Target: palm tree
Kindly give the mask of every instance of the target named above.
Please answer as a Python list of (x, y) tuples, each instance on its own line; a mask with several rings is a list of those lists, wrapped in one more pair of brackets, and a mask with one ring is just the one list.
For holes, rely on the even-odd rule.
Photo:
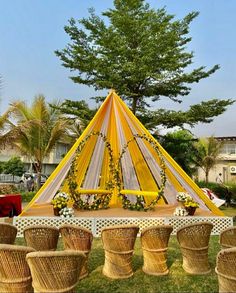
[(11, 114), (9, 110), (7, 110), (4, 114), (0, 116), (0, 150), (5, 147), (5, 145), (10, 143), (14, 140), (16, 131), (14, 128), (14, 126), (10, 120), (10, 114)]
[(202, 168), (205, 174), (205, 179), (206, 183), (208, 183), (209, 171), (214, 167), (217, 162), (217, 159), (219, 154), (222, 147), (222, 142), (217, 141), (212, 135), (211, 137), (207, 138), (203, 138), (198, 141), (195, 146), (196, 146), (197, 154), (197, 158), (195, 162), (198, 166)]
[(14, 146), (19, 150), (21, 154), (27, 156), (32, 162), (37, 173), (37, 185), (40, 189), (42, 166), (44, 160), (49, 154), (55, 146), (58, 141), (61, 140), (67, 136), (67, 129), (69, 125), (69, 121), (61, 115), (59, 111), (54, 108), (52, 108), (47, 104), (43, 95), (37, 95), (31, 105), (29, 105), (22, 101), (18, 101), (11, 104), (9, 112), (11, 112), (15, 121), (15, 137)]

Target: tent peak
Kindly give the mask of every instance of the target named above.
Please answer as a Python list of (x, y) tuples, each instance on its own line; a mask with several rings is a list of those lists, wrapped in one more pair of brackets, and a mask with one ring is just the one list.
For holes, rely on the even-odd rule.
[(111, 88), (109, 92), (109, 94), (116, 93), (115, 89)]

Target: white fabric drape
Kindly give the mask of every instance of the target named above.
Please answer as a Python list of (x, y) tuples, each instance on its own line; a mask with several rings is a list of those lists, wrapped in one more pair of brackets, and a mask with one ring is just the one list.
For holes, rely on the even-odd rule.
[[(132, 159), (128, 147), (122, 157), (121, 162), (122, 173), (123, 179), (124, 189), (136, 190), (140, 190), (140, 186), (136, 175), (135, 169), (133, 165)], [(117, 105), (118, 104), (114, 103), (114, 108), (115, 112), (116, 122), (118, 133), (118, 138), (120, 149), (121, 151), (123, 147), (127, 143), (123, 130), (122, 124), (118, 113)], [(134, 195), (130, 195), (126, 194), (127, 198), (129, 199), (131, 203), (135, 203), (136, 202), (136, 198)]]
[(205, 210), (209, 210), (208, 209), (205, 204), (201, 199), (195, 192), (191, 187), (177, 171), (165, 158), (165, 163), (168, 168), (172, 173), (175, 178), (176, 176), (176, 178), (185, 190), (190, 194), (193, 199), (199, 203), (201, 209)]
[[(147, 147), (144, 141), (140, 138), (136, 138), (137, 144), (138, 144), (144, 158), (153, 176), (153, 177), (160, 187), (161, 183), (161, 177), (160, 175), (161, 169), (159, 165), (153, 157), (150, 151)], [(174, 204), (176, 201), (176, 194), (177, 192), (174, 187), (171, 183), (167, 176), (167, 178), (165, 186), (164, 195), (166, 199), (169, 204)], [(126, 113), (124, 113), (124, 115), (131, 130), (133, 135), (138, 134), (135, 127), (130, 119)], [(143, 133), (141, 129), (139, 131)]]

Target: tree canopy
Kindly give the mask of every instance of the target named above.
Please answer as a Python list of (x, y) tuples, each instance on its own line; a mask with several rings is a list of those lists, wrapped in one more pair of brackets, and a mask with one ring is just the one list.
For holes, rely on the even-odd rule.
[(162, 145), (165, 149), (174, 159), (183, 169), (189, 176), (192, 176), (196, 171), (196, 162), (195, 164), (197, 154), (196, 153), (197, 151), (195, 147), (196, 141), (197, 141), (189, 131), (185, 130), (177, 130), (179, 131), (175, 131), (172, 133), (168, 133), (163, 137), (161, 139), (161, 143)]
[[(182, 19), (176, 19), (174, 15), (168, 14), (165, 8), (153, 9), (143, 0), (114, 0), (114, 8), (103, 12), (101, 17), (96, 15), (94, 9), (89, 10), (90, 16), (77, 21), (73, 18), (69, 20), (69, 24), (65, 26), (65, 30), (70, 38), (70, 42), (64, 49), (56, 51), (56, 55), (61, 59), (63, 65), (75, 73), (71, 78), (76, 83), (92, 86), (96, 89), (106, 89), (113, 88), (120, 94), (122, 98), (128, 100), (134, 113), (144, 109), (148, 110), (149, 102), (158, 100), (162, 97), (167, 97), (176, 102), (180, 102), (191, 92), (191, 85), (209, 76), (219, 68), (218, 64), (209, 69), (202, 66), (192, 69), (194, 53), (187, 50), (187, 46), (191, 39), (189, 35), (189, 27), (191, 23), (197, 16), (199, 12), (191, 12)], [(213, 117), (223, 113), (229, 104), (233, 104), (233, 100), (225, 100), (221, 101), (215, 99), (193, 106), (186, 112), (165, 111), (165, 109), (150, 113), (141, 112), (147, 117), (153, 117), (153, 123), (165, 124), (169, 127), (178, 124), (182, 125), (187, 123), (192, 126), (199, 122), (210, 123)], [(175, 123), (166, 123), (166, 117)], [(212, 111), (205, 111), (209, 106)], [(181, 114), (181, 119), (176, 118)]]
[(14, 177), (15, 176), (22, 176), (22, 175), (24, 171), (24, 164), (19, 157), (13, 157), (6, 162), (5, 162), (3, 170), (5, 174), (9, 174), (13, 175), (13, 179)]
[(58, 105), (54, 103), (55, 104), (50, 104), (50, 107), (66, 115), (68, 120), (71, 120), (70, 135), (71, 137), (78, 138), (82, 133), (85, 128), (89, 123), (91, 121), (97, 110), (98, 109), (93, 109), (89, 108), (88, 104), (83, 100), (81, 101), (75, 101), (67, 100), (66, 98), (66, 100), (61, 103), (63, 104)]

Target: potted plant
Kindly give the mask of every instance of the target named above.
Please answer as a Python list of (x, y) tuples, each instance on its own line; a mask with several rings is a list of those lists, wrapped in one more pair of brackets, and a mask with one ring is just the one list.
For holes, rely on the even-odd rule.
[(178, 192), (176, 196), (176, 199), (179, 204), (179, 206), (185, 208), (184, 204), (187, 199), (187, 198), (191, 198), (191, 196), (186, 192)]
[(192, 197), (190, 197), (186, 199), (184, 203), (185, 208), (190, 216), (194, 215), (194, 214), (196, 210), (199, 206), (199, 204), (195, 201), (194, 201)]
[(67, 204), (69, 200), (69, 196), (64, 192), (60, 192), (56, 194), (51, 202), (51, 203), (53, 206), (54, 211), (54, 215), (59, 216), (59, 214), (60, 210), (68, 206), (67, 205)]

